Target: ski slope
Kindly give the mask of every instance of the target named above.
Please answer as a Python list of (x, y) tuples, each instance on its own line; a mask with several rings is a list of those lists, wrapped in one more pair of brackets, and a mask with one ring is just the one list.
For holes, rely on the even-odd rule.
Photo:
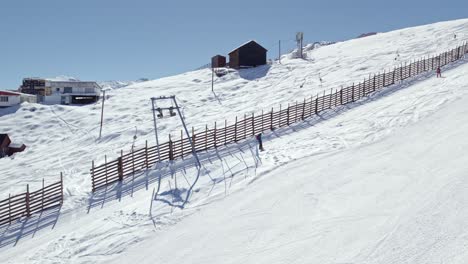
[[(468, 66), (464, 64), (450, 70), (444, 69), (445, 79), (423, 77), (403, 84), (358, 103), (325, 113), (322, 117), (265, 135), (266, 152), (258, 153), (253, 141), (201, 154), (205, 168), (185, 210), (179, 208), (197, 173), (190, 158), (146, 176), (154, 181), (160, 172), (165, 175), (157, 200), (150, 205), (153, 184), (120, 197), (112, 188), (106, 195), (119, 197), (112, 199), (90, 196), (90, 179), (88, 173), (91, 159), (102, 161), (104, 155), (116, 155), (121, 148), (129, 149), (132, 143), (142, 146), (145, 140), (153, 141), (149, 96), (176, 94), (190, 125), (204, 124), (271, 107), (360, 79), (384, 65), (393, 66), (397, 49), (402, 60), (438, 53), (453, 47), (461, 41), (451, 39), (453, 33), (468, 29), (468, 20), (457, 20), (391, 32), (323, 47), (309, 52), (307, 61), (283, 58), (282, 63), (231, 73), (216, 81), (214, 95), (210, 89), (211, 74), (209, 70), (201, 70), (163, 79), (140, 83), (112, 91), (106, 103), (106, 117), (103, 138), (97, 140), (100, 105), (78, 107), (64, 106), (23, 105), (17, 109), (0, 110), (0, 125), (13, 139), (28, 144), (28, 151), (0, 161), (3, 190), (18, 191), (28, 182), (39, 187), (42, 177), (55, 182), (60, 171), (64, 171), (65, 204), (53, 230), (42, 230), (21, 238), (15, 247), (7, 246), (0, 247), (0, 263), (89, 263), (108, 262), (219, 263), (286, 263), (432, 263), (463, 263), (464, 227), (463, 195), (464, 147), (464, 101), (467, 97)], [(180, 127), (175, 120), (163, 119), (162, 132), (178, 134)], [(15, 229), (1, 229), (2, 241), (13, 241), (18, 233)], [(324, 83), (320, 86), (316, 72), (321, 72)]]
[[(280, 138), (268, 143), (268, 153), (260, 155), (262, 167), (271, 167), (271, 172), (249, 178), (248, 187), (207, 206), (181, 223), (153, 235), (151, 239), (135, 246), (122, 256), (113, 259), (107, 263), (250, 263), (254, 264), (293, 263), (409, 263), (413, 264), (442, 263), (466, 263), (468, 259), (468, 193), (468, 158), (466, 154), (468, 126), (467, 94), (468, 80), (465, 76), (462, 86), (450, 91), (437, 87), (448, 85), (445, 81), (431, 80), (393, 95), (382, 102), (375, 102), (344, 114), (340, 121), (334, 119), (298, 134)], [(375, 124), (379, 118), (369, 118), (367, 111), (377, 115), (388, 114), (401, 121), (408, 115), (417, 120), (370, 144), (361, 144), (345, 139), (351, 147), (341, 146), (341, 150), (313, 155), (299, 155), (283, 166), (272, 166), (271, 159), (279, 153), (286, 154), (280, 147), (301, 139), (302, 144), (290, 145), (290, 153), (304, 152), (303, 147), (316, 148), (312, 134), (322, 128), (326, 136), (330, 136), (329, 126), (338, 125), (345, 119)], [(452, 93), (459, 98), (454, 102), (446, 103), (429, 115), (423, 104), (437, 105), (444, 93)], [(425, 89), (427, 96), (416, 98), (413, 110), (409, 105), (389, 103), (410, 96), (419, 89)], [(451, 80), (457, 72), (467, 75), (468, 67), (464, 66), (464, 70), (447, 73)], [(386, 101), (391, 109), (381, 110)], [(356, 130), (361, 130), (367, 125), (355, 126)], [(358, 114), (366, 115), (365, 119)]]
[[(48, 182), (56, 182), (63, 171), (66, 188), (64, 210), (70, 210), (87, 204), (91, 186), (89, 171), (92, 159), (98, 164), (104, 161), (104, 155), (113, 158), (119, 155), (121, 149), (128, 151), (134, 143), (137, 147), (143, 147), (147, 139), (152, 146), (154, 139), (151, 108), (149, 97), (176, 94), (188, 123), (196, 129), (204, 129), (204, 125), (224, 121), (233, 122), (236, 115), (241, 116), (252, 111), (269, 110), (316, 94), (323, 91), (360, 81), (371, 73), (382, 71), (409, 60), (440, 53), (456, 46), (468, 38), (464, 33), (468, 27), (468, 19), (433, 24), (378, 34), (367, 38), (355, 39), (308, 51), (307, 60), (289, 59), (285, 56), (281, 63), (231, 73), (215, 81), (215, 92), (211, 93), (211, 73), (209, 69), (190, 72), (175, 76), (151, 81), (138, 83), (108, 92), (109, 98), (106, 102), (103, 137), (98, 140), (101, 108), (100, 104), (77, 107), (57, 105), (52, 106), (28, 104), (15, 108), (0, 110), (0, 124), (3, 133), (8, 133), (15, 142), (22, 142), (28, 146), (27, 150), (11, 159), (0, 159), (0, 166), (4, 180), (0, 184), (3, 191), (2, 197), (7, 197), (9, 192), (16, 193), (24, 191), (25, 184), (30, 183), (32, 190), (40, 186), (43, 177)], [(176, 119), (166, 119), (160, 123), (161, 135), (172, 133), (174, 137), (179, 137), (181, 128)], [(453, 33), (458, 33), (458, 39), (453, 39)], [(321, 85), (318, 76), (319, 72), (323, 81)]]

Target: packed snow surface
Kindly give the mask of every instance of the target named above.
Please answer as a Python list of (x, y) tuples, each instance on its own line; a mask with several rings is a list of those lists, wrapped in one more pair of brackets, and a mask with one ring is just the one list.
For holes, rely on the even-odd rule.
[[(102, 162), (106, 153), (112, 159), (122, 149), (128, 150), (132, 144), (143, 146), (146, 139), (153, 145), (152, 116), (149, 97), (175, 93), (189, 124), (199, 128), (216, 121), (233, 121), (233, 117), (299, 100), (317, 93), (361, 80), (369, 74), (390, 69), (404, 61), (440, 53), (460, 44), (461, 39), (453, 39), (453, 32), (468, 32), (468, 20), (457, 20), (395, 31), (321, 47), (308, 52), (307, 60), (283, 58), (282, 63), (231, 72), (215, 81), (215, 93), (211, 92), (211, 72), (207, 69), (136, 84), (112, 91), (106, 101), (103, 137), (98, 139), (100, 104), (79, 107), (24, 104), (19, 107), (1, 110), (0, 126), (13, 140), (27, 145), (27, 151), (0, 161), (3, 196), (23, 190), (26, 183), (38, 188), (43, 177), (48, 182), (57, 181), (60, 171), (64, 172), (65, 202), (60, 215), (56, 211), (45, 217), (56, 224), (36, 232), (43, 220), (32, 218), (30, 226), (1, 228), (0, 263), (96, 263), (100, 262), (129, 263), (302, 263), (465, 263), (467, 239), (466, 182), (463, 176), (468, 167), (463, 151), (466, 147), (467, 111), (464, 103), (468, 98), (468, 65), (460, 63), (454, 69), (444, 69), (444, 79), (429, 78), (431, 74), (393, 87), (364, 101), (330, 111), (306, 122), (265, 134), (265, 152), (258, 153), (253, 140), (201, 154), (203, 168), (198, 172), (192, 159), (177, 161), (122, 185), (90, 196), (90, 161)], [(162, 119), (161, 126), (162, 134), (180, 135), (180, 125), (176, 119)], [(185, 208), (181, 209), (188, 189), (199, 172), (201, 176)], [(151, 195), (160, 174), (164, 176), (156, 200), (151, 203)]]

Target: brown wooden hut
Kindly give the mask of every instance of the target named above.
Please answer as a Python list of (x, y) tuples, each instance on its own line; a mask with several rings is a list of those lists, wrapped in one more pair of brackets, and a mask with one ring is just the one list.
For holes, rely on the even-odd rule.
[(235, 68), (237, 69), (243, 67), (255, 67), (261, 65), (265, 65), (267, 62), (267, 49), (266, 49), (253, 40), (248, 42), (235, 49), (229, 53), (229, 60), (230, 58), (229, 64), (231, 68)]
[(211, 63), (211, 67), (214, 68), (221, 68), (226, 67), (226, 57), (221, 55), (217, 55), (213, 57), (212, 56)]

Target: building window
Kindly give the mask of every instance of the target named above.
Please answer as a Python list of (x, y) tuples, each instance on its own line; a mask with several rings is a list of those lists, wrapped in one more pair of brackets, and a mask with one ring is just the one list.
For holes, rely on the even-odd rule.
[(94, 88), (85, 88), (85, 93), (94, 93)]
[(0, 96), (0, 102), (8, 102), (9, 100), (7, 99), (10, 99), (6, 96)]
[(64, 93), (72, 93), (72, 87), (64, 87)]

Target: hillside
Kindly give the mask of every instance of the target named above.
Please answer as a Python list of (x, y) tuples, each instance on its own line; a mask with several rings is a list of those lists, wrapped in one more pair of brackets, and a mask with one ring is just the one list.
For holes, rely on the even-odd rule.
[[(462, 153), (465, 113), (463, 102), (467, 98), (468, 66), (464, 63), (450, 70), (444, 69), (445, 78), (412, 80), (359, 103), (331, 111), (323, 117), (266, 135), (266, 152), (258, 153), (253, 141), (202, 154), (204, 165), (201, 178), (187, 208), (179, 209), (184, 194), (197, 173), (189, 160), (178, 162), (163, 182), (160, 199), (150, 206), (150, 196), (155, 184), (149, 184), (148, 191), (140, 190), (112, 199), (90, 196), (90, 161), (102, 162), (105, 154), (113, 158), (123, 149), (128, 150), (133, 143), (141, 147), (147, 139), (153, 145), (152, 116), (149, 97), (175, 93), (190, 126), (197, 128), (228, 118), (229, 123), (237, 115), (274, 107), (363, 79), (369, 74), (388, 69), (404, 61), (442, 52), (461, 43), (462, 39), (453, 40), (453, 33), (468, 30), (468, 20), (464, 19), (388, 32), (309, 50), (306, 60), (282, 58), (282, 63), (233, 72), (215, 81), (215, 94), (211, 92), (211, 70), (201, 70), (152, 81), (138, 83), (111, 91), (106, 104), (104, 136), (98, 140), (100, 104), (79, 107), (24, 104), (16, 109), (0, 110), (0, 125), (15, 141), (24, 142), (29, 148), (10, 159), (1, 159), (3, 196), (23, 190), (26, 183), (39, 186), (43, 177), (50, 182), (57, 180), (60, 172), (64, 172), (65, 202), (58, 224), (53, 231), (42, 231), (37, 237), (20, 240), (18, 247), (0, 249), (1, 263), (24, 261), (36, 263), (63, 262), (85, 263), (117, 260), (127, 262), (139, 261), (173, 263), (189, 262), (268, 263), (301, 262), (334, 263), (352, 262), (365, 263), (407, 263), (426, 263), (434, 259), (460, 263), (465, 258), (459, 245), (464, 243), (464, 210), (458, 210), (466, 200), (463, 194), (465, 163)], [(163, 119), (161, 123), (162, 134), (179, 135), (180, 127), (176, 119)], [(158, 255), (147, 248), (158, 247)], [(420, 242), (410, 248), (411, 240)], [(110, 190), (108, 196), (119, 195)], [(324, 81), (320, 85), (318, 72)]]

